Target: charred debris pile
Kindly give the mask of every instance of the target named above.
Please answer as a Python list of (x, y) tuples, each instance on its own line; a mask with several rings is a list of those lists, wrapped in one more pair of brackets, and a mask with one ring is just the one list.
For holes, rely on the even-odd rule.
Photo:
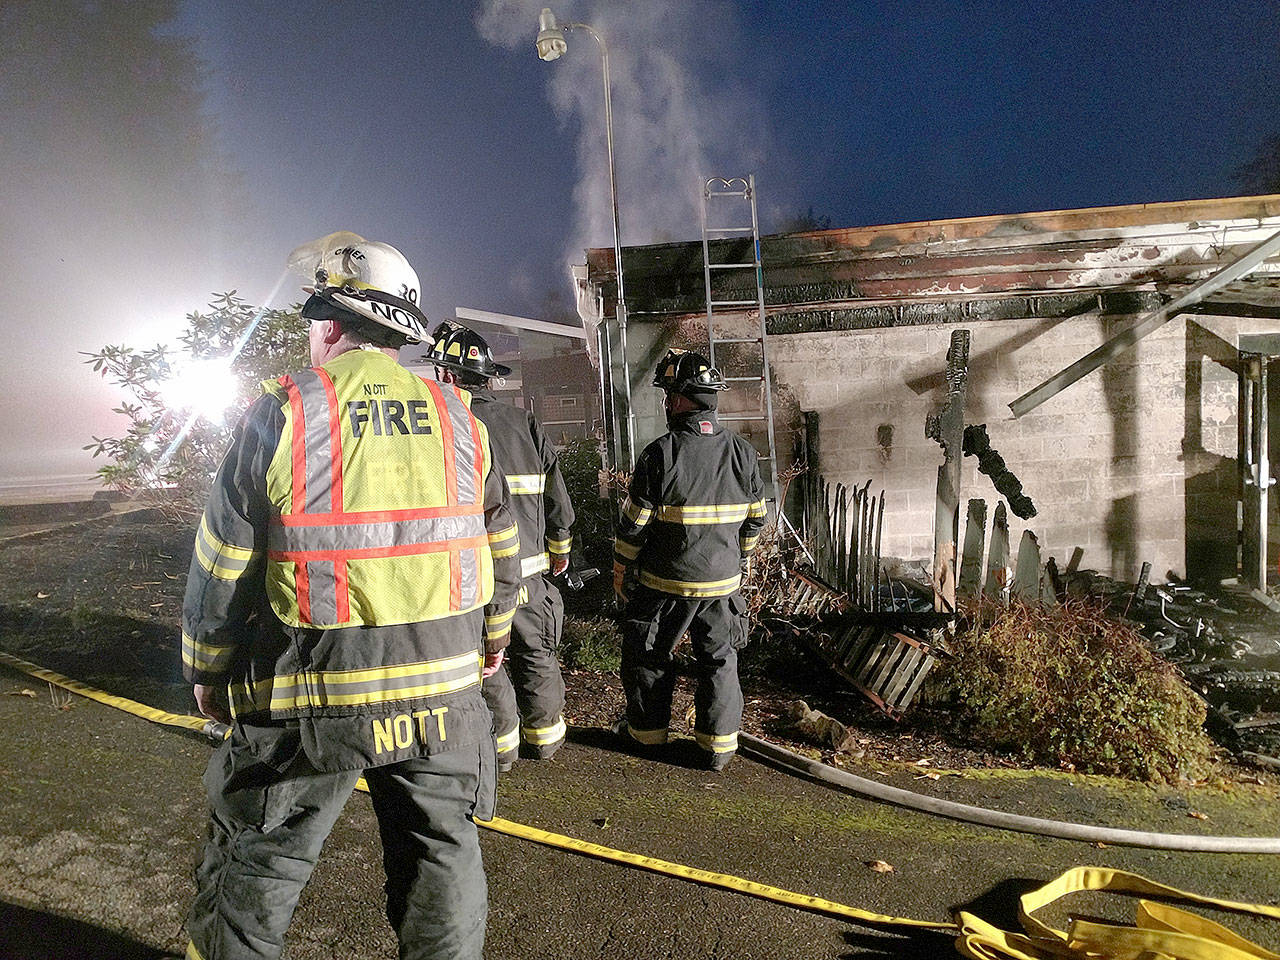
[[(782, 540), (757, 554), (749, 591), (755, 616), (781, 634), (802, 639), (829, 667), (891, 717), (902, 719), (938, 660), (952, 657), (956, 631), (966, 629), (978, 604), (1087, 604), (1118, 630), (1135, 630), (1154, 654), (1177, 667), (1187, 684), (1206, 700), (1208, 733), (1241, 760), (1280, 770), (1280, 603), (1230, 583), (1201, 590), (1171, 577), (1153, 584), (1147, 563), (1137, 584), (1120, 582), (1090, 570), (1078, 569), (1080, 550), (1061, 571), (1052, 557), (1043, 561), (1036, 534), (1025, 530), (1014, 555), (1009, 545), (1008, 511), (1026, 520), (1037, 515), (1033, 500), (991, 444), (983, 426), (963, 424), (969, 331), (956, 330), (946, 357), (947, 394), (943, 406), (925, 425), (926, 435), (939, 442), (945, 459), (938, 472), (933, 564), (892, 561), (879, 555), (885, 498), (866, 484), (849, 488), (802, 469), (780, 479), (799, 486), (802, 522), (798, 532), (784, 522)], [(986, 500), (968, 499), (963, 547), (960, 543), (960, 461), (965, 454), (975, 458), (1000, 495), (989, 525)]]

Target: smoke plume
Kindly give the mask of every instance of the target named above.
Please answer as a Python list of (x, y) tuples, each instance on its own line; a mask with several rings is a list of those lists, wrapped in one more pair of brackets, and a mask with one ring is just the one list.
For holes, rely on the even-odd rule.
[[(743, 176), (759, 168), (767, 149), (765, 116), (739, 79), (747, 72), (750, 54), (743, 50), (732, 4), (718, 0), (693, 3), (672, 0), (550, 4), (560, 23), (588, 22), (608, 43), (611, 74), (613, 121), (622, 242), (629, 245), (699, 237), (699, 193), (701, 178)], [(569, 262), (582, 263), (584, 247), (613, 245), (600, 51), (593, 39), (582, 30), (567, 32), (568, 53), (546, 66), (548, 96), (560, 116), (577, 131), (576, 155), (579, 177), (573, 196), (575, 216), (567, 235)], [(542, 0), (488, 0), (477, 18), (478, 30), (487, 41), (509, 48), (527, 45), (532, 58)]]

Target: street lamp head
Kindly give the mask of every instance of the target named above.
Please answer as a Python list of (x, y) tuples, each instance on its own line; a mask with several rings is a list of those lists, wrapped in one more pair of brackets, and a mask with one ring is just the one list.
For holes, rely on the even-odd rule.
[(563, 30), (559, 28), (554, 14), (550, 8), (543, 8), (539, 17), (539, 32), (535, 40), (538, 55), (541, 60), (550, 62), (555, 60), (568, 50)]

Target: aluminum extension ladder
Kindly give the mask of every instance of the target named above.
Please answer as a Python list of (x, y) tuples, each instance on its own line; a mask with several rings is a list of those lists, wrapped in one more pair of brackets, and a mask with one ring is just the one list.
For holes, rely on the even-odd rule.
[[(765, 423), (768, 453), (760, 453), (760, 459), (768, 463), (766, 499), (776, 501), (778, 494), (778, 468), (774, 433), (772, 389), (768, 352), (764, 293), (754, 175), (744, 178), (707, 178), (702, 183), (700, 207), (710, 362), (719, 369), (718, 346), (739, 345), (751, 354), (743, 363), (735, 356), (735, 366), (746, 366), (749, 375), (724, 377), (732, 387), (738, 384), (759, 384), (757, 408), (744, 413), (718, 417), (723, 422)], [(758, 335), (753, 337), (718, 337), (716, 330), (717, 319), (755, 307), (758, 318)], [(750, 261), (740, 254), (742, 244), (721, 243), (716, 246), (734, 254), (729, 262), (712, 260), (712, 241), (750, 237)], [(754, 299), (715, 299), (717, 289), (722, 297), (747, 288), (753, 277), (755, 290)], [(758, 349), (759, 374), (754, 373), (755, 354)], [(750, 225), (742, 224), (749, 209)], [(713, 275), (719, 275), (720, 283), (713, 283)]]

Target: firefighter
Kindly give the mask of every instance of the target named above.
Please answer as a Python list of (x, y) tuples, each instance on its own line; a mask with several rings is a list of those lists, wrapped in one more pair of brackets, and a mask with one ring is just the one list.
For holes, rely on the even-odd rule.
[(548, 577), (563, 574), (568, 566), (574, 513), (552, 444), (533, 415), (511, 404), (499, 401), (490, 389), (490, 379), (510, 375), (510, 368), (495, 361), (489, 345), (478, 333), (457, 324), (450, 330), (439, 329), (430, 357), (437, 367), (437, 377), (471, 392), (471, 412), (488, 427), (496, 461), (505, 474), (512, 509), (519, 526), (522, 583), (505, 664), (510, 676), (501, 670), (485, 680), (484, 693), (494, 715), (501, 770), (509, 769), (518, 754), (528, 759), (550, 759), (564, 742), (566, 727), (563, 715), (565, 688), (556, 654), (563, 622), (563, 602), (558, 588)]
[(645, 447), (637, 461), (627, 497), (622, 504), (614, 547), (614, 587), (624, 607), (621, 675), (627, 700), (627, 713), (614, 729), (637, 745), (652, 746), (667, 742), (675, 674), (673, 651), (687, 631), (691, 638), (696, 668), (695, 737), (702, 766), (715, 772), (724, 769), (736, 751), (743, 701), (737, 675), (737, 651), (746, 641), (746, 608), (740, 592), (741, 574), (765, 520), (764, 490), (752, 444), (721, 426), (716, 414), (718, 392), (728, 387), (722, 375), (699, 353), (672, 349), (659, 361), (652, 384), (664, 390), (668, 432)]
[(398, 348), (426, 337), (417, 275), (396, 248), (343, 231), (299, 248), (290, 259), (315, 279), (303, 308), (314, 367), (264, 383), (265, 394), (250, 406), (218, 471), (197, 532), (183, 610), (182, 659), (202, 714), (230, 726), (230, 736), (214, 753), (204, 779), (211, 805), (210, 827), (189, 919), (188, 960), (278, 958), (288, 924), (323, 843), (359, 776), (365, 776), (379, 822), (386, 874), (387, 916), (399, 940), (401, 957), (480, 958), (487, 916), (487, 890), (474, 820), (493, 817), (497, 764), (489, 714), (481, 694), (482, 672), (500, 659), (518, 586), (518, 533), (492, 460), (486, 428), (471, 415), (459, 390), (414, 376), (397, 362)]

